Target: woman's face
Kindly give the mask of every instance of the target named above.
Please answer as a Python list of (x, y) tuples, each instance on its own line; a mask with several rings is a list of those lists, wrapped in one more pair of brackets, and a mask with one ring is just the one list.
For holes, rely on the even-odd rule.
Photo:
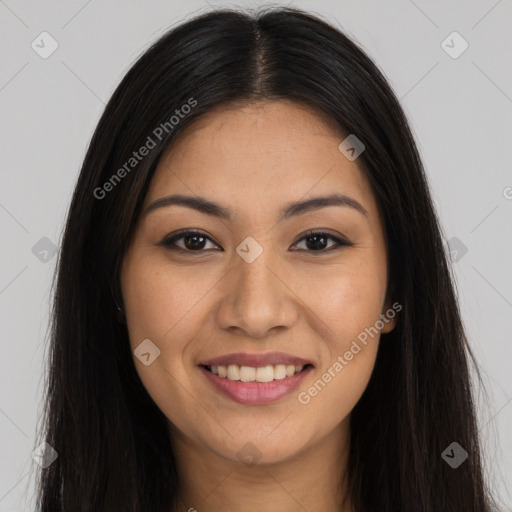
[[(379, 339), (374, 326), (386, 333), (394, 327), (394, 321), (377, 322), (392, 303), (386, 299), (387, 281), (386, 241), (375, 198), (357, 160), (351, 161), (337, 148), (344, 138), (312, 111), (287, 101), (261, 103), (238, 109), (215, 109), (188, 128), (160, 161), (144, 203), (143, 211), (122, 266), (121, 283), (131, 347), (138, 374), (151, 397), (169, 420), (170, 430), (195, 449), (233, 461), (268, 463), (284, 461), (341, 432), (348, 424), (349, 415), (366, 387), (374, 365)], [(155, 202), (173, 194), (203, 200), (203, 208), (165, 202)], [(337, 205), (306, 202), (335, 194), (351, 199)], [(169, 240), (183, 229), (200, 233), (191, 234)], [(292, 203), (307, 204), (291, 210)], [(208, 201), (221, 207), (204, 206)]]

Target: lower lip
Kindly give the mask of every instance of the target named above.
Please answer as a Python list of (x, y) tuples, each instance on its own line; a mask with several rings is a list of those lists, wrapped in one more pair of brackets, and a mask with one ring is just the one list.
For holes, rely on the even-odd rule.
[(199, 365), (199, 369), (214, 386), (219, 391), (236, 402), (243, 404), (254, 405), (270, 403), (277, 401), (290, 393), (300, 385), (303, 380), (313, 369), (311, 366), (304, 369), (300, 372), (291, 377), (264, 383), (235, 381), (214, 374), (203, 367)]

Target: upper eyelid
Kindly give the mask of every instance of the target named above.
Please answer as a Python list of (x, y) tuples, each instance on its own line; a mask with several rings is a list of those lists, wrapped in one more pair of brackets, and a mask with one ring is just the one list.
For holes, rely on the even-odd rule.
[(202, 236), (206, 238), (213, 243), (217, 244), (212, 238), (212, 237), (204, 233), (199, 230), (189, 229), (181, 230), (173, 234), (164, 237), (161, 243), (163, 244), (168, 243), (173, 240), (178, 240), (188, 235), (198, 235)]

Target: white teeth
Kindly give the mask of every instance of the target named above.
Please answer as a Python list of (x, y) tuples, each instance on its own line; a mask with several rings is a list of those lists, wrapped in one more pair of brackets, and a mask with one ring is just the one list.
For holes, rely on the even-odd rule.
[(287, 374), (286, 373), (286, 366), (287, 365), (282, 364), (274, 366), (274, 379), (281, 380), (285, 378), (286, 378)]
[(274, 366), (270, 365), (256, 368), (257, 367), (240, 366), (232, 364), (226, 366), (220, 365), (210, 367), (211, 372), (222, 378), (227, 378), (234, 381), (251, 382), (270, 382), (274, 380), (281, 380), (290, 377), (303, 370), (304, 365), (297, 365), (299, 366), (279, 364)]
[(274, 378), (274, 371), (273, 366), (266, 366), (264, 367), (258, 367), (256, 370), (255, 376), (255, 380), (258, 382), (269, 382), (273, 380)]
[[(251, 382), (255, 381), (256, 374), (256, 370), (254, 367), (242, 366), (240, 368), (240, 380), (244, 382)], [(229, 378), (229, 373), (228, 376)]]
[(231, 380), (239, 380), (241, 379), (241, 375), (240, 368), (236, 365), (229, 365), (227, 368), (227, 377)]

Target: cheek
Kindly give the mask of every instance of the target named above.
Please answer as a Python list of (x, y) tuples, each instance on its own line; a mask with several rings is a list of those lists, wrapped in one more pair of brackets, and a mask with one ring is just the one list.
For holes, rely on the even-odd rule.
[(320, 281), (316, 280), (316, 286), (309, 286), (308, 301), (310, 306), (325, 325), (322, 332), (332, 347), (338, 353), (346, 350), (346, 346), (362, 332), (374, 325), (382, 311), (386, 285), (385, 276), (372, 269), (349, 271), (332, 271), (329, 276)]
[(375, 325), (380, 316), (386, 288), (385, 269), (381, 272), (379, 265), (355, 266), (350, 268), (346, 267), (329, 270), (329, 277), (315, 275), (315, 286), (310, 283), (308, 295), (308, 305), (315, 313), (319, 323), (314, 327), (320, 334), (329, 352), (324, 359), (317, 380), (306, 389), (302, 389), (307, 395), (302, 395), (301, 404), (311, 400), (310, 406), (316, 414), (326, 414), (321, 411), (331, 410), (328, 425), (334, 425), (348, 415), (358, 401), (367, 385), (374, 367), (380, 337)]
[(180, 344), (180, 340), (190, 339), (193, 335), (194, 326), (198, 325), (201, 308), (201, 300), (207, 292), (215, 283), (214, 279), (197, 280), (192, 276), (186, 276), (187, 272), (168, 271), (160, 262), (152, 262), (147, 260), (142, 264), (127, 265), (126, 271), (123, 282), (123, 294), (128, 322), (128, 329), (132, 343), (147, 338), (154, 340), (156, 344), (168, 351), (176, 352), (184, 349)]
[[(189, 340), (194, 340), (197, 329), (201, 324), (200, 318), (203, 314), (201, 298), (205, 295), (209, 283), (203, 281), (195, 286), (189, 286), (193, 277), (183, 278), (183, 272), (176, 278), (178, 272), (166, 272), (161, 262), (151, 262), (148, 258), (143, 261), (126, 260), (122, 276), (122, 287), (130, 344), (137, 372), (144, 386), (157, 405), (170, 420), (180, 425), (180, 411), (190, 410), (199, 415), (200, 411), (195, 409), (195, 401), (190, 399), (189, 393), (184, 393), (182, 389), (191, 389), (188, 374), (183, 363)], [(134, 352), (142, 341), (148, 339), (161, 351), (150, 365), (143, 365)]]

